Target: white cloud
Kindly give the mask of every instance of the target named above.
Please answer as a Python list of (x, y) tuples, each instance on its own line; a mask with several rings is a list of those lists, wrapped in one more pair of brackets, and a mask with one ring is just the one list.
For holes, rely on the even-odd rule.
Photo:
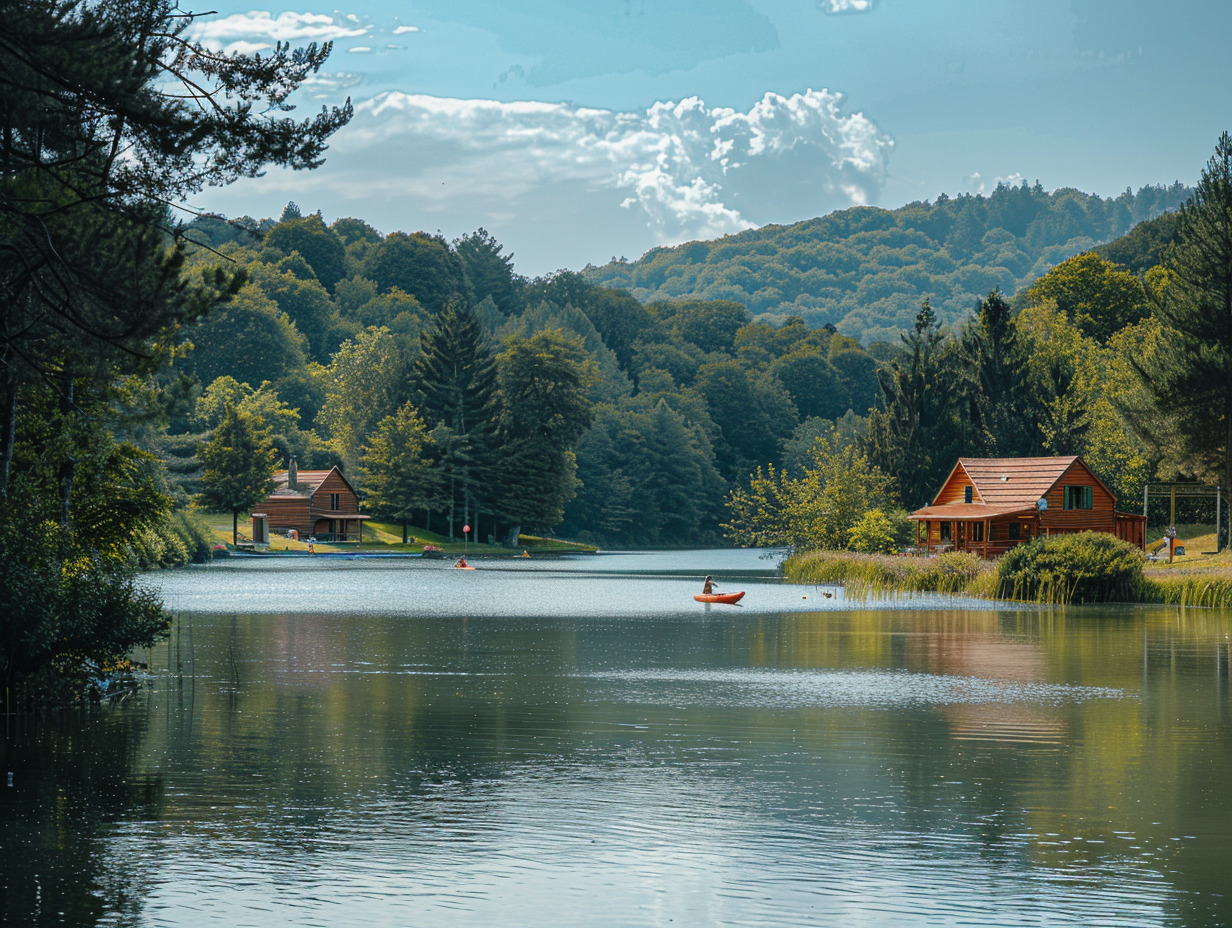
[(366, 54), (372, 52), (374, 48), (367, 46), (355, 46), (347, 49), (348, 53), (359, 54)]
[[(393, 159), (408, 167), (396, 183), (416, 187), (423, 180), (445, 177), (470, 193), (510, 194), (565, 180), (608, 191), (623, 207), (639, 210), (661, 244), (717, 236), (771, 221), (791, 221), (838, 207), (874, 201), (884, 179), (886, 159), (893, 142), (862, 114), (844, 114), (840, 94), (812, 90), (787, 97), (769, 92), (747, 112), (709, 107), (697, 97), (653, 106), (644, 112), (617, 112), (546, 103), (463, 100), (387, 92), (357, 107), (355, 120), (336, 141), (337, 160), (342, 152), (401, 151), (407, 156)], [(421, 195), (435, 198), (452, 193), (425, 185)], [(429, 153), (423, 163), (413, 160), (417, 152)]]
[(280, 41), (295, 43), (333, 41), (367, 35), (370, 27), (362, 24), (353, 16), (343, 18), (334, 15), (311, 13), (282, 12), (276, 16), (267, 11), (252, 11), (213, 19), (202, 18), (195, 21), (190, 30), (190, 37), (208, 46), (223, 48), (228, 51), (260, 50)]
[(468, 100), (390, 92), (358, 104), (353, 121), (333, 138), (324, 168), (308, 173), (272, 170), (265, 176), (210, 197), (208, 207), (224, 212), (275, 215), (289, 199), (336, 216), (360, 216), (384, 231), (442, 228), (451, 237), (484, 225), (517, 253), (521, 272), (537, 273), (664, 244), (717, 237), (771, 222), (792, 222), (853, 205), (877, 202), (893, 142), (862, 114), (844, 112), (840, 94), (813, 90), (789, 96), (769, 93), (746, 111), (710, 107), (695, 97), (630, 113), (532, 101)]
[(419, 31), (419, 27), (413, 26), (400, 25), (393, 30), (393, 35), (400, 35), (408, 33), (415, 33)]
[(823, 12), (828, 14), (869, 13), (875, 6), (875, 0), (818, 0)]

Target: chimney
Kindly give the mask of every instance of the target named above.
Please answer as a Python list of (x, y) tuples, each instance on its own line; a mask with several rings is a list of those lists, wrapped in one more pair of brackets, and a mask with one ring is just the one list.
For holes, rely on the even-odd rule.
[(288, 489), (295, 489), (297, 485), (297, 467), (294, 457), (289, 458), (288, 473)]

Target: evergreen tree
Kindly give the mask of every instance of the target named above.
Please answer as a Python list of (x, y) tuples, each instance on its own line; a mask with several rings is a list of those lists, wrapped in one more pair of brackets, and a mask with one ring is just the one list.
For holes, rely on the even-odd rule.
[(1028, 391), (1011, 308), (998, 291), (993, 291), (980, 305), (978, 318), (967, 325), (961, 339), (959, 350), (968, 378), (967, 412), (972, 455), (994, 457), (1028, 456), (1038, 449), (1038, 435), (1032, 427), (1033, 415), (1026, 407)]
[(474, 314), (465, 305), (454, 302), (444, 306), (421, 336), (421, 353), (415, 364), (415, 377), (420, 399), (417, 405), (430, 428), (445, 426), (451, 433), (448, 445), (442, 445), (444, 477), (448, 487), (449, 527), (451, 537), (461, 508), (461, 518), (467, 522), (477, 503), (491, 502), (490, 493), (495, 467), (493, 439), (496, 426), (497, 398), (496, 366), (486, 336)]
[(200, 499), (203, 505), (216, 510), (229, 511), (233, 514), (233, 544), (238, 542), (238, 514), (266, 498), (274, 489), (273, 473), (276, 455), (268, 432), (255, 416), (240, 411), (228, 404), (223, 420), (199, 452), (205, 468), (202, 478), (203, 490)]
[(1232, 486), (1232, 137), (1223, 132), (1192, 197), (1181, 209), (1179, 238), (1168, 263), (1172, 278), (1155, 313), (1167, 331), (1161, 347), (1136, 365), (1161, 414), (1175, 419), (1185, 452), (1224, 486)]
[(515, 314), (520, 310), (520, 298), (524, 280), (514, 272), (512, 255), (502, 254), (503, 247), (484, 228), (479, 228), (474, 233), (455, 240), (454, 249), (461, 262), (475, 299), (481, 301), (489, 296), (501, 312), (507, 316)]
[(870, 417), (870, 458), (884, 472), (897, 477), (905, 506), (914, 508), (928, 501), (958, 455), (962, 445), (955, 405), (960, 394), (955, 385), (957, 375), (945, 346), (945, 337), (927, 300), (925, 300), (911, 332), (902, 336), (903, 345), (898, 358), (879, 372), (882, 392), (881, 401)]
[(576, 462), (571, 448), (592, 421), (592, 405), (587, 393), (597, 374), (597, 365), (585, 355), (580, 339), (568, 337), (559, 329), (545, 329), (527, 338), (510, 338), (504, 351), (497, 358), (501, 408), (499, 435), (502, 453), (497, 479), (501, 489), (500, 510), (511, 522), (549, 531), (562, 520), (566, 503), (576, 494)]

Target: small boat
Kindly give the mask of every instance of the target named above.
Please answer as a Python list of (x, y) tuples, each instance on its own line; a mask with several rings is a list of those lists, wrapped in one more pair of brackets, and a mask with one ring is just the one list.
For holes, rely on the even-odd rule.
[(708, 603), (737, 604), (744, 596), (745, 592), (743, 591), (728, 593), (702, 593), (694, 595), (694, 599), (699, 602)]

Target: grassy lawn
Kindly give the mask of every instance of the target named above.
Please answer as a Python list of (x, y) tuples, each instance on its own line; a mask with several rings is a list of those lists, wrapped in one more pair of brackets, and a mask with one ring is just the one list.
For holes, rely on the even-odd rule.
[[(450, 541), (447, 537), (416, 527), (408, 528), (408, 544), (402, 545), (402, 529), (400, 524), (375, 521), (366, 521), (363, 530), (364, 544), (314, 544), (314, 551), (324, 553), (344, 551), (374, 553), (421, 553), (427, 543), (435, 545), (447, 554), (460, 555), (465, 551), (471, 556), (519, 556), (524, 549), (531, 555), (553, 553), (593, 553), (597, 548), (566, 541), (524, 535), (520, 536), (521, 547), (515, 549), (472, 542), (466, 544), (461, 538)], [(232, 544), (232, 516), (228, 513), (198, 512), (214, 532), (217, 543)], [(307, 541), (289, 539), (281, 535), (272, 535), (269, 550), (273, 552), (307, 553)], [(239, 520), (239, 540), (241, 544), (251, 542), (251, 520)]]
[[(1178, 541), (1183, 542), (1186, 553), (1182, 556), (1174, 556), (1172, 565), (1167, 562), (1166, 548), (1161, 548), (1159, 554), (1164, 559), (1157, 561), (1148, 561), (1144, 571), (1147, 577), (1157, 579), (1188, 576), (1219, 576), (1232, 578), (1232, 551), (1226, 550), (1220, 554), (1215, 553), (1216, 540), (1213, 525), (1177, 525)], [(1154, 526), (1148, 531), (1147, 552), (1152, 552), (1162, 543), (1163, 527)]]

